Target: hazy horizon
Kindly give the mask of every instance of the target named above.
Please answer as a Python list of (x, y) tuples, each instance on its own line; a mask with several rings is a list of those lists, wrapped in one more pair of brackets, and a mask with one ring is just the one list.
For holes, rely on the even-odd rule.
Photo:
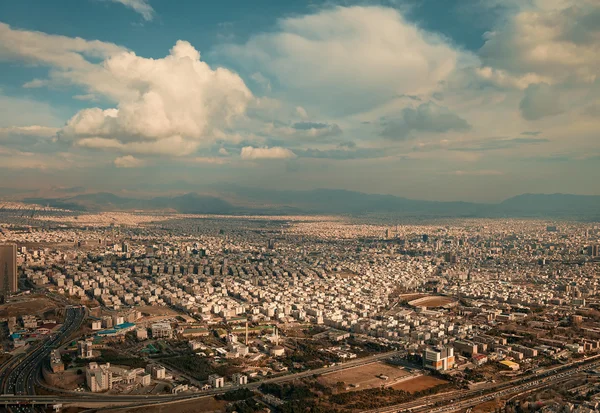
[(253, 6), (238, 0), (207, 4), (187, 0), (174, 3), (146, 0), (63, 0), (60, 8), (40, 0), (25, 0), (0, 4), (0, 188), (47, 190), (52, 187), (84, 187), (90, 192), (126, 193), (146, 188), (165, 193), (173, 192), (181, 180), (199, 188), (229, 184), (276, 190), (303, 190), (331, 188), (436, 201), (498, 202), (523, 193), (559, 193), (600, 195), (597, 178), (600, 174), (600, 101), (599, 4), (591, 0), (542, 1), (453, 0), (448, 2), (405, 0), (253, 2)]

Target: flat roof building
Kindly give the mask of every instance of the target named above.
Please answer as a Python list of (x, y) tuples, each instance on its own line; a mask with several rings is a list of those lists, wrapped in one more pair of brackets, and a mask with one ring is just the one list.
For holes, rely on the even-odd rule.
[(17, 244), (0, 244), (0, 295), (6, 298), (7, 295), (17, 292), (18, 288), (17, 269)]

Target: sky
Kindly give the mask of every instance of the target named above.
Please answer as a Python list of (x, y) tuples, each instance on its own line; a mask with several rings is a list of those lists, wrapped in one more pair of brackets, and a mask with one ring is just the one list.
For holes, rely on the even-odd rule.
[(182, 184), (216, 187), (227, 184), (272, 189), (332, 188), (403, 196), (416, 199), (496, 202), (521, 193), (567, 193), (600, 195), (600, 3), (596, 0), (280, 0), (219, 0), (22, 0), (0, 2), (0, 188), (39, 189), (57, 187), (84, 187), (88, 191), (134, 192), (145, 190), (164, 191)]

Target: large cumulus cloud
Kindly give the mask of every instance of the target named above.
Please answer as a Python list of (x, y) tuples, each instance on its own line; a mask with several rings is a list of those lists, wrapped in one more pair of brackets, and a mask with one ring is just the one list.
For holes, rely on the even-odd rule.
[(162, 59), (151, 59), (138, 56), (132, 52), (124, 52), (112, 56), (104, 62), (103, 69), (127, 92), (120, 96), (117, 107), (109, 109), (91, 108), (80, 111), (69, 120), (61, 133), (61, 138), (74, 140), (82, 146), (112, 149), (141, 153), (164, 152), (163, 142), (168, 143), (170, 154), (186, 154), (192, 152), (204, 142), (209, 141), (214, 130), (225, 127), (236, 117), (244, 113), (252, 95), (242, 79), (234, 72), (221, 68), (213, 69), (200, 59), (200, 53), (187, 42), (179, 40), (168, 56)]
[(543, 81), (552, 84), (568, 81), (575, 83), (587, 83), (594, 82), (600, 73), (600, 3), (595, 0), (567, 0), (556, 2), (545, 0), (538, 0), (535, 7), (526, 7), (524, 1), (522, 9), (486, 35), (486, 41), (479, 53), (484, 65), (513, 76), (528, 76), (537, 83)]
[(219, 55), (231, 58), (251, 72), (258, 71), (275, 80), (277, 84), (300, 101), (333, 112), (341, 113), (356, 112), (381, 104), (399, 95), (429, 93), (453, 71), (461, 58), (461, 54), (440, 37), (420, 30), (417, 26), (406, 21), (400, 13), (394, 9), (379, 7), (336, 7), (308, 15), (280, 19), (277, 31), (256, 35), (243, 45), (229, 44), (220, 48)]

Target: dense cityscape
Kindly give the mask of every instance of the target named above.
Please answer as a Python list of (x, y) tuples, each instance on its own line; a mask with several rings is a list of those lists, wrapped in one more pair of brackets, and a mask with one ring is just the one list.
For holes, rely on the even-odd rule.
[(0, 0), (0, 413), (600, 413), (600, 0)]
[[(596, 373), (600, 351), (599, 251), (600, 225), (573, 221), (461, 219), (382, 224), (382, 219), (318, 216), (222, 216), (134, 213), (78, 213), (52, 208), (36, 209), (21, 203), (8, 203), (2, 207), (1, 244), (5, 366), (2, 381), (4, 402), (13, 395), (48, 408), (104, 407), (166, 400), (185, 403), (200, 397), (209, 398), (211, 409), (231, 411), (419, 411), (457, 411), (492, 405), (514, 410), (537, 402), (548, 410), (566, 403), (586, 412), (600, 407), (600, 385)], [(27, 362), (33, 352), (35, 367), (16, 377), (9, 375)], [(65, 307), (76, 311), (67, 330)], [(94, 394), (95, 398), (74, 400), (72, 394)]]

